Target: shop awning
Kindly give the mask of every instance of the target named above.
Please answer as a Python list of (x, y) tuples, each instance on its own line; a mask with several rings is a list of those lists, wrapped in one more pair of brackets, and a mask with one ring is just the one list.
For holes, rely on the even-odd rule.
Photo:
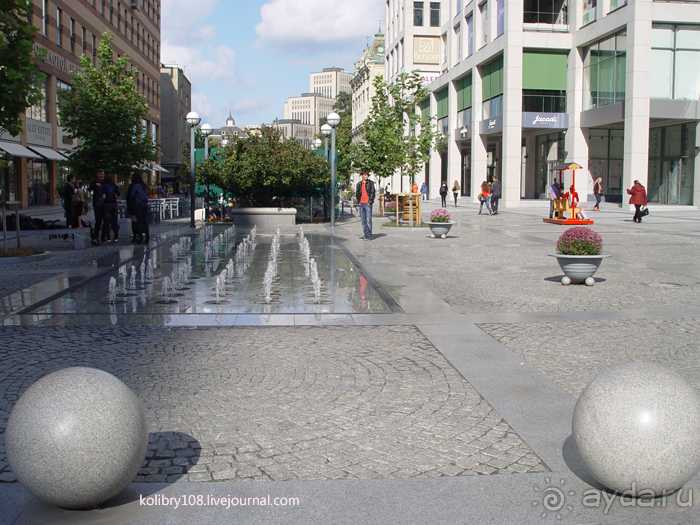
[(137, 169), (143, 171), (152, 171), (150, 170), (158, 171), (166, 173), (170, 173), (164, 168), (156, 163), (150, 163), (146, 165), (137, 165), (132, 168)]
[(0, 142), (0, 149), (4, 151), (13, 156), (19, 157), (23, 157), (33, 159), (40, 159), (41, 157), (23, 146), (19, 144), (6, 142)]
[(165, 173), (169, 173), (170, 172), (163, 167), (156, 163), (153, 163), (153, 168), (156, 172), (157, 171)]
[(30, 149), (35, 152), (50, 160), (54, 160), (63, 161), (68, 160), (66, 157), (57, 152), (52, 149), (43, 147), (35, 146), (29, 146)]

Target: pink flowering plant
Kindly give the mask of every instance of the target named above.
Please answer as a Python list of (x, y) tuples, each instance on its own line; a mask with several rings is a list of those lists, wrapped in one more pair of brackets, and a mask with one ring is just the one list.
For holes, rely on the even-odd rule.
[(599, 234), (587, 227), (574, 227), (565, 231), (558, 240), (556, 246), (557, 253), (563, 255), (599, 255), (602, 251), (603, 241)]
[(450, 214), (447, 210), (442, 208), (434, 209), (430, 214), (430, 222), (434, 222), (445, 223), (450, 222), (451, 218)]
[(390, 201), (387, 201), (385, 204), (384, 209), (387, 211), (394, 211), (396, 210), (397, 202), (394, 200)]

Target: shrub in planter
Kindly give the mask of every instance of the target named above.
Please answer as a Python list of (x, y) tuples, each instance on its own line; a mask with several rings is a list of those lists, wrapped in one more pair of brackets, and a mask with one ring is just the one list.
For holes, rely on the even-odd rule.
[(587, 227), (574, 227), (565, 231), (558, 240), (556, 246), (557, 253), (563, 255), (598, 255), (602, 253), (603, 241), (599, 234)]
[(451, 215), (447, 210), (442, 208), (434, 209), (430, 214), (430, 222), (437, 222), (446, 223), (451, 221)]

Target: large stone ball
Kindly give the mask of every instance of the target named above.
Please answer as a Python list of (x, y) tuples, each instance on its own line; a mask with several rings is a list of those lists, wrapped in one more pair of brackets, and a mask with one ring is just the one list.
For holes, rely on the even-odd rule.
[(33, 495), (55, 506), (72, 509), (92, 507), (110, 499), (120, 493), (134, 479), (145, 457), (148, 443), (148, 428), (144, 410), (136, 395), (121, 381), (108, 373), (92, 368), (77, 367), (64, 369), (45, 376), (31, 386), (20, 398), (12, 410), (5, 432), (6, 455), (11, 468), (20, 483)]
[(572, 438), (582, 462), (591, 475), (604, 486), (616, 491), (642, 497), (659, 496), (680, 489), (700, 469), (700, 399), (692, 387), (681, 376), (659, 364), (648, 362), (634, 362), (617, 365), (601, 373), (588, 385), (576, 403), (572, 425)]

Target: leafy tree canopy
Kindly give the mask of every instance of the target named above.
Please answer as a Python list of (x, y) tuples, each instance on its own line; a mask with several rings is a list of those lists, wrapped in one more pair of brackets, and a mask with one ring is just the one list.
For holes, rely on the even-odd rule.
[(301, 188), (320, 185), (328, 181), (329, 176), (327, 165), (322, 157), (316, 153), (306, 149), (295, 139), (280, 141), (281, 134), (272, 127), (263, 127), (260, 134), (248, 134), (244, 137), (228, 143), (224, 150), (219, 150), (218, 159), (219, 180), (215, 183), (237, 195), (245, 197), (258, 206), (273, 206), (279, 204), (279, 198), (289, 196)]
[(353, 159), (353, 167), (358, 170), (364, 168), (381, 178), (390, 176), (397, 170), (413, 179), (429, 158), (431, 149), (434, 147), (438, 133), (434, 125), (428, 120), (423, 122), (419, 110), (420, 104), (429, 94), (429, 89), (425, 87), (418, 72), (400, 74), (394, 83), (387, 85), (382, 76), (377, 76), (374, 81), (375, 92), (370, 113), (364, 124), (363, 141), (355, 145)]
[(32, 0), (0, 0), (0, 133), (7, 131), (12, 135), (16, 136), (23, 132), (22, 127), (21, 115), (28, 108), (40, 101), (43, 97), (40, 86), (45, 77), (40, 71), (32, 56), (35, 29), (28, 22), (33, 6)]
[(80, 139), (80, 145), (71, 153), (68, 164), (77, 176), (86, 179), (94, 175), (96, 169), (101, 168), (108, 172), (127, 177), (132, 167), (158, 161), (157, 145), (150, 133), (142, 127), (142, 120), (150, 113), (146, 98), (139, 93), (136, 83), (138, 71), (135, 67), (129, 68), (130, 59), (125, 55), (114, 61), (114, 52), (111, 45), (112, 37), (105, 32), (99, 45), (97, 56), (100, 67), (95, 67), (86, 55), (79, 57), (83, 73), (74, 72), (72, 76), (72, 92), (61, 100), (59, 109), (62, 124), (68, 131), (71, 137)]

